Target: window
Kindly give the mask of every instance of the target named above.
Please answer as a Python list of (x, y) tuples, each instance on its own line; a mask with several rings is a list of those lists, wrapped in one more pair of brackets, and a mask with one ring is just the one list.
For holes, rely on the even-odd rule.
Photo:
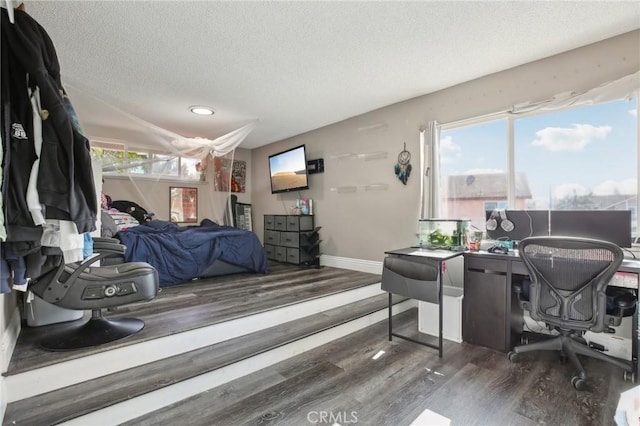
[(200, 178), (201, 170), (198, 164), (201, 164), (201, 160), (197, 159), (189, 158), (181, 158), (181, 168), (182, 176), (188, 179), (196, 180)]
[(151, 174), (151, 169), (152, 163), (149, 161), (151, 157), (151, 153), (143, 152), (127, 151), (126, 156), (128, 163), (128, 173), (140, 175)]
[[(514, 120), (515, 147), (514, 152), (516, 172), (527, 176), (531, 195), (525, 207), (533, 209), (576, 210), (628, 210), (637, 205), (637, 102), (621, 101), (599, 104)], [(632, 226), (633, 233), (637, 233), (637, 226)]]
[(104, 143), (94, 147), (92, 143), (91, 151), (92, 155), (99, 160), (103, 168), (103, 173), (110, 174), (123, 174), (126, 166), (124, 145), (116, 144), (108, 144)]
[(469, 219), (477, 227), (483, 229), (485, 221), (485, 210), (492, 210), (496, 208), (505, 208), (507, 204), (507, 120), (496, 121), (442, 131), (440, 138), (440, 210), (443, 217), (454, 219)]
[[(441, 152), (440, 197), (441, 212), (448, 218), (469, 218), (476, 227), (484, 228), (484, 211), (503, 208), (518, 209), (631, 210), (633, 235), (637, 235), (638, 139), (637, 99), (597, 104), (542, 114), (523, 116), (511, 116), (498, 120), (456, 128), (443, 126), (440, 139)], [(509, 137), (508, 125), (513, 125), (513, 139)], [(513, 158), (508, 158), (508, 152), (513, 152)]]
[(151, 174), (155, 175), (172, 176), (179, 176), (180, 162), (185, 160), (173, 155), (167, 155), (154, 153), (151, 157), (155, 160), (151, 164)]
[(171, 154), (138, 149), (127, 149), (126, 144), (98, 141), (91, 141), (91, 154), (101, 161), (104, 175), (128, 175), (173, 178), (192, 180), (200, 180), (200, 174), (195, 165), (201, 160), (195, 159), (178, 157)]
[(496, 201), (489, 202), (485, 202), (484, 205), (484, 211), (502, 210), (508, 208), (508, 204), (506, 200), (505, 201), (501, 201), (495, 202)]

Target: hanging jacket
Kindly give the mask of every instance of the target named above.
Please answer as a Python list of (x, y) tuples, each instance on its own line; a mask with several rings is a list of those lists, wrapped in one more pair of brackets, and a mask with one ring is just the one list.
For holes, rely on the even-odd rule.
[(2, 68), (1, 73), (2, 103), (1, 109), (2, 117), (3, 154), (4, 161), (3, 170), (3, 183), (2, 187), (4, 210), (6, 221), (7, 243), (16, 254), (23, 255), (39, 249), (42, 229), (34, 224), (27, 203), (27, 192), (32, 166), (36, 158), (33, 135), (33, 118), (32, 105), (29, 97), (26, 74), (20, 64), (13, 62), (7, 39), (2, 36), (1, 41)]
[[(89, 141), (75, 129), (69, 116), (66, 111), (63, 97), (65, 93), (60, 80), (60, 68), (54, 46), (46, 31), (26, 12), (15, 10), (14, 25), (9, 22), (7, 11), (2, 9), (2, 37), (4, 46), (8, 46), (8, 62), (3, 62), (3, 71), (6, 66), (9, 73), (27, 74), (30, 87), (39, 87), (42, 110), (42, 146), (37, 186), (40, 201), (45, 207), (45, 218), (71, 220), (76, 224), (79, 233), (90, 232), (96, 230), (97, 210), (97, 198), (91, 165)], [(3, 114), (3, 126), (10, 125)], [(17, 95), (24, 96), (28, 102), (26, 91)]]

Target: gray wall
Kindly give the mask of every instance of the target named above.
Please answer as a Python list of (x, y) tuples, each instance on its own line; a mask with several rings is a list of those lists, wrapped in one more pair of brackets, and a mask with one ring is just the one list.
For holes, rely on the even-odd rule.
[[(294, 204), (299, 193), (271, 195), (268, 171), (268, 156), (285, 149), (306, 143), (308, 159), (325, 158), (325, 173), (310, 176), (310, 189), (299, 194), (312, 200), (317, 225), (321, 226), (322, 254), (376, 261), (382, 260), (385, 250), (403, 247), (416, 243), (415, 235), (419, 213), (419, 129), (432, 120), (445, 123), (505, 110), (514, 104), (545, 99), (566, 91), (582, 91), (640, 70), (640, 30), (620, 36), (478, 79), (428, 95), (402, 102), (266, 146), (252, 150), (253, 177), (252, 198), (255, 231), (263, 238), (263, 214), (286, 214)], [(413, 172), (406, 186), (395, 177), (393, 169), (405, 141), (412, 156)], [(361, 154), (385, 152), (388, 157), (380, 159), (344, 159), (339, 156), (348, 153)], [(366, 184), (388, 184), (388, 190), (366, 190)], [(356, 192), (342, 193), (331, 189), (351, 185), (357, 188)], [(424, 78), (430, 77), (425, 69)]]

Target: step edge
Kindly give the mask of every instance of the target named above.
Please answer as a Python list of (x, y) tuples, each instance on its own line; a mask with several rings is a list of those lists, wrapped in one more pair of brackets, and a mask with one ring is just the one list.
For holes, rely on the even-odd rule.
[[(202, 369), (198, 373), (190, 375), (186, 375), (179, 379), (155, 388), (145, 390), (141, 389), (137, 392), (128, 392), (126, 398), (116, 398), (110, 399), (111, 403), (103, 403), (98, 406), (89, 407), (85, 410), (76, 412), (71, 416), (56, 418), (49, 417), (47, 420), (55, 424), (67, 421), (107, 408), (111, 405), (120, 403), (132, 398), (137, 398), (149, 393), (161, 390), (166, 387), (173, 386), (185, 381), (190, 380), (200, 375), (209, 373), (226, 368), (232, 365), (279, 348), (327, 331), (333, 328), (342, 326), (352, 321), (356, 321), (368, 316), (388, 310), (388, 305), (385, 303), (378, 306), (365, 309), (358, 313), (348, 318), (323, 326), (311, 331), (297, 335), (293, 338), (287, 339), (270, 345), (266, 345), (257, 351), (242, 355), (231, 360), (209, 366), (202, 365)], [(411, 301), (411, 299), (405, 298), (399, 298), (393, 302), (394, 307), (404, 302)], [(143, 368), (149, 364), (133, 367), (136, 368)], [(41, 405), (38, 401), (33, 401), (34, 404)], [(383, 296), (382, 294), (377, 296), (372, 296), (371, 298)], [(212, 348), (217, 344), (207, 346)], [(187, 355), (188, 353), (177, 355), (179, 356)], [(83, 392), (79, 388), (77, 392)], [(18, 419), (12, 419), (15, 421), (21, 421)], [(238, 337), (240, 339), (247, 335)]]
[[(378, 287), (378, 283), (289, 305), (219, 323), (132, 344), (24, 371), (13, 373), (8, 372), (4, 375), (7, 403), (13, 402), (52, 391), (117, 372), (149, 363), (168, 357), (181, 354), (233, 338), (242, 336), (290, 321), (346, 305), (362, 299), (385, 293)], [(143, 350), (146, 356), (140, 357), (137, 352)], [(351, 293), (348, 300), (344, 298), (345, 293)], [(243, 330), (242, 334), (237, 334), (238, 329)], [(95, 368), (96, 364), (102, 368)]]
[[(358, 318), (336, 327), (332, 327), (288, 344), (279, 346), (271, 350), (254, 355), (232, 364), (201, 374), (197, 376), (109, 406), (63, 422), (62, 425), (78, 425), (114, 423), (120, 424), (134, 419), (164, 407), (226, 383), (272, 365), (283, 360), (300, 354), (367, 327), (383, 321), (387, 318), (386, 314), (387, 308), (383, 308), (363, 317)], [(284, 352), (298, 343), (304, 346), (302, 350), (296, 349), (287, 357), (270, 361), (265, 364), (261, 364), (255, 360), (268, 357), (279, 351)], [(393, 316), (415, 307), (414, 300), (408, 299), (394, 305)], [(213, 385), (195, 386), (193, 384), (219, 374), (226, 377), (217, 381)], [(320, 339), (315, 343), (311, 343), (312, 339), (320, 334), (330, 334), (336, 333), (330, 340)], [(227, 371), (236, 364), (240, 364), (237, 368), (243, 372), (239, 374), (231, 374)], [(183, 389), (184, 393), (171, 391), (175, 389)]]

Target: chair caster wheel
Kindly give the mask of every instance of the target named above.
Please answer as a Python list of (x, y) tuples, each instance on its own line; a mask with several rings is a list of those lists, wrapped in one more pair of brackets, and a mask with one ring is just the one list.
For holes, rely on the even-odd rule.
[(571, 379), (571, 383), (576, 390), (581, 391), (585, 390), (586, 388), (586, 381), (578, 376), (575, 376)]
[(518, 354), (515, 352), (511, 351), (507, 354), (510, 362), (514, 362), (515, 361)]
[(636, 375), (634, 371), (624, 371), (624, 373), (623, 377), (625, 382), (629, 382), (634, 383), (636, 382)]

